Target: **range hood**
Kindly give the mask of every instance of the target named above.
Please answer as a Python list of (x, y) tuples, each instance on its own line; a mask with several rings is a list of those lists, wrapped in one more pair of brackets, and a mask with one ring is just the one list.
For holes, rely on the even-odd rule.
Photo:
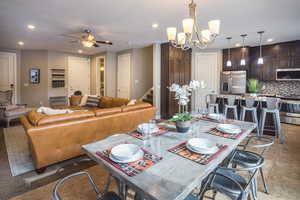
[(300, 81), (300, 68), (290, 68), (288, 69), (277, 69), (276, 72), (276, 80), (283, 81), (288, 81), (295, 80)]

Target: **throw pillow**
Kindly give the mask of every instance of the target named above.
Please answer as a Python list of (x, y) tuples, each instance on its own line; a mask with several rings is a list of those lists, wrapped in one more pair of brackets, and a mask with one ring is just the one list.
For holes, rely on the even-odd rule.
[(133, 99), (129, 101), (127, 105), (127, 106), (131, 105), (135, 105), (137, 101), (136, 99)]
[(70, 105), (73, 106), (78, 106), (81, 102), (82, 96), (79, 96), (73, 95), (69, 98), (70, 102)]
[(85, 106), (90, 107), (98, 107), (98, 104), (99, 106), (100, 101), (99, 97), (92, 96), (88, 96), (87, 101)]
[(89, 95), (84, 95), (83, 97), (82, 95), (81, 101), (79, 105), (80, 106), (85, 106), (87, 102), (88, 96)]

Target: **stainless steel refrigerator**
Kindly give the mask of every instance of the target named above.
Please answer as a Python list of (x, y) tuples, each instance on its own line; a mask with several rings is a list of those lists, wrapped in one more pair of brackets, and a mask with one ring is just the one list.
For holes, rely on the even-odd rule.
[(221, 74), (220, 79), (222, 80), (220, 81), (221, 85), (220, 87), (221, 94), (242, 94), (246, 93), (246, 71), (222, 71)]

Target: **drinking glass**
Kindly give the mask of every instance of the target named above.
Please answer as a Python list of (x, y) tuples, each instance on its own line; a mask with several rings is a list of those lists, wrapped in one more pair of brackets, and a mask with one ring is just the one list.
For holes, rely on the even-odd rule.
[(199, 108), (199, 112), (202, 116), (203, 117), (207, 116), (208, 114), (208, 109), (206, 108)]

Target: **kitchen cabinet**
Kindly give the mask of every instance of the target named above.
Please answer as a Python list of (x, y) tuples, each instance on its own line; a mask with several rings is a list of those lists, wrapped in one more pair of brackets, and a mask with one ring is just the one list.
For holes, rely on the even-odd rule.
[[(235, 71), (248, 70), (250, 65), (249, 64), (249, 47), (246, 47), (242, 48), (234, 48), (230, 49), (230, 57), (232, 64), (232, 66), (227, 68), (226, 63), (228, 59), (228, 49), (224, 49), (223, 52), (223, 71)], [(243, 54), (244, 52), (244, 57), (246, 61), (246, 65), (245, 66), (241, 66), (240, 63)]]
[(174, 47), (168, 43), (161, 44), (161, 116), (163, 119), (167, 119), (171, 117), (178, 112), (178, 102), (174, 98), (174, 93), (169, 92), (168, 88), (171, 84), (176, 83), (181, 85), (190, 83), (191, 77), (191, 70), (192, 50), (183, 51), (183, 50)]

